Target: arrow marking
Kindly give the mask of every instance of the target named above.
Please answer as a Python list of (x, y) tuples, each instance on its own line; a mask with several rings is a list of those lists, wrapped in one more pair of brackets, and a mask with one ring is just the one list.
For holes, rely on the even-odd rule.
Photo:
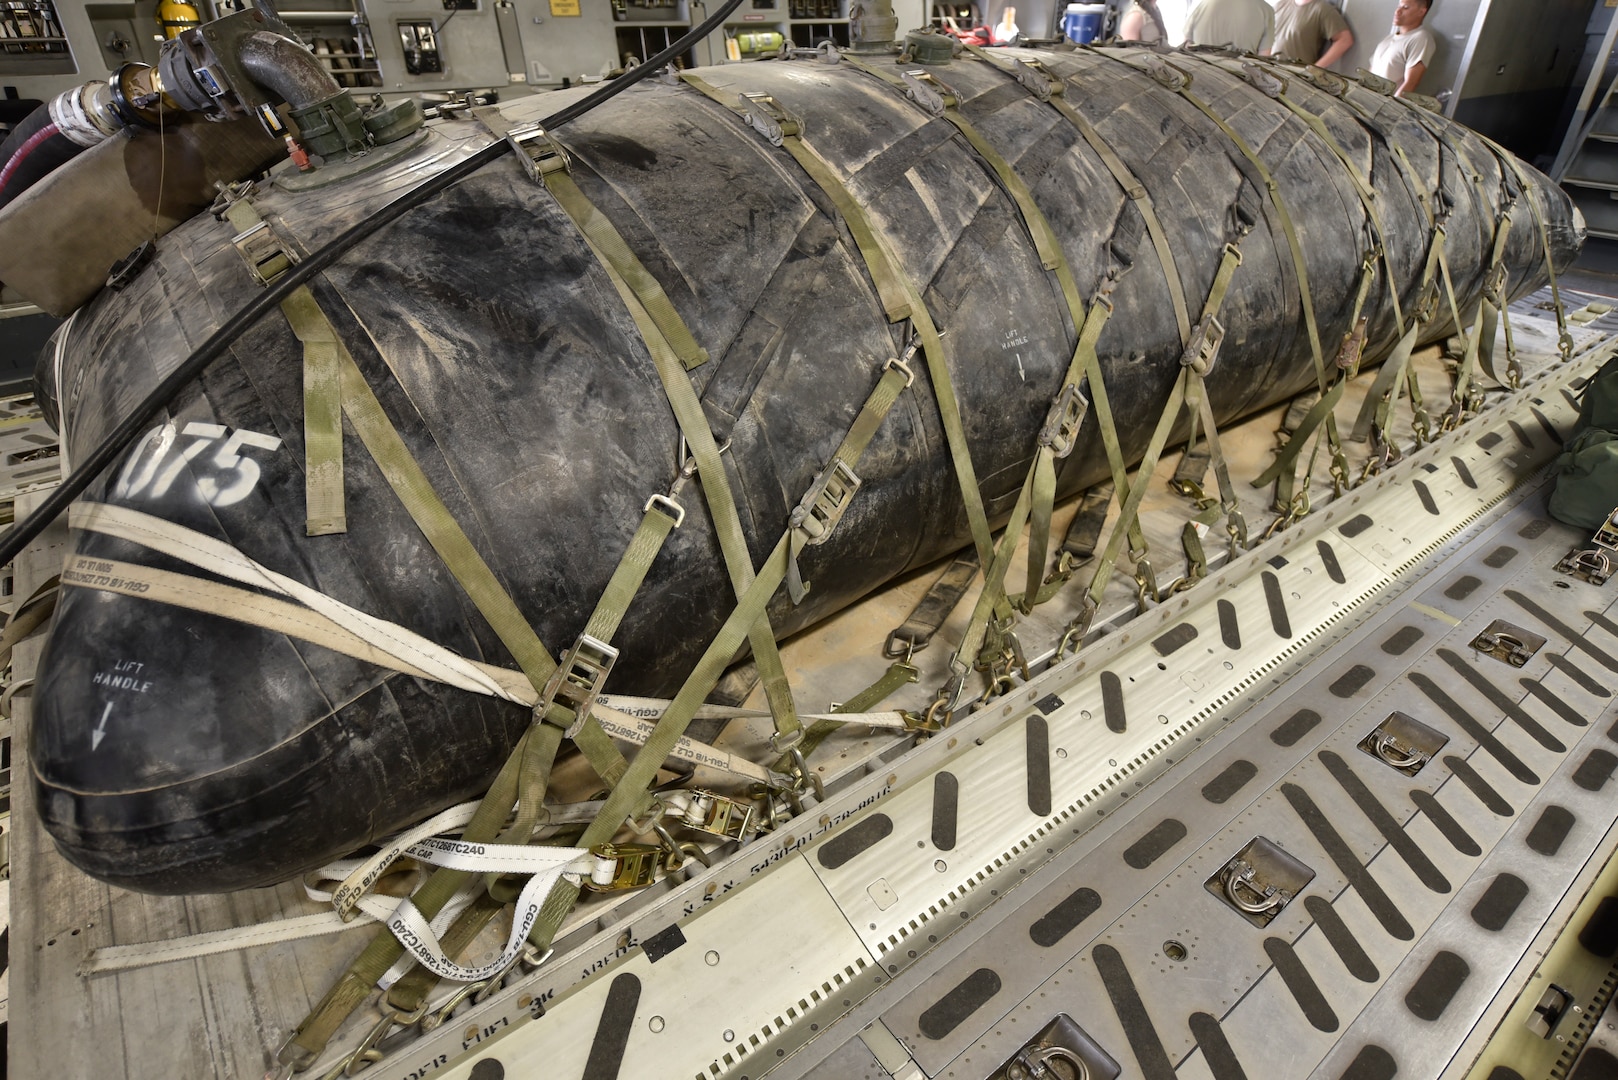
[(113, 708), (113, 702), (108, 702), (102, 714), (98, 726), (92, 731), (92, 751), (96, 750), (105, 736), (107, 721)]

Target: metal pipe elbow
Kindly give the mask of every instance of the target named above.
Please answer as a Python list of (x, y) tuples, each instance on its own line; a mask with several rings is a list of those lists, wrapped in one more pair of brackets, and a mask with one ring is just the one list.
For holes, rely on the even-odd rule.
[(342, 90), (334, 77), (301, 42), (271, 31), (259, 31), (245, 37), (238, 49), (241, 66), (258, 86), (277, 95), (295, 110), (309, 107), (335, 96)]

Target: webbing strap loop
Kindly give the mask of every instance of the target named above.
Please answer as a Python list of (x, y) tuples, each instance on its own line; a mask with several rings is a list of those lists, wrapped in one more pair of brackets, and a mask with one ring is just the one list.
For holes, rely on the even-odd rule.
[[(315, 536), (346, 532), (346, 521), (341, 417), (342, 407), (337, 336), (329, 322), (323, 317), (307, 288), (298, 289), (282, 303), (282, 309), (303, 347), (305, 480), (306, 492), (306, 535)], [(231, 202), (225, 212), (230, 224), (243, 233), (256, 229), (268, 236), (275, 236), (249, 199), (239, 198)], [(262, 281), (256, 267), (249, 266)]]

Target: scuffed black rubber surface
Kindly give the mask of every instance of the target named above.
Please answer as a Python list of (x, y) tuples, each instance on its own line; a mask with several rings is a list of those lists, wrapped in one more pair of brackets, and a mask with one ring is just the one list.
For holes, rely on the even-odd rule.
[[(231, 621), (90, 588), (65, 593), (38, 683), (30, 762), (46, 825), (70, 861), (117, 885), (159, 892), (222, 890), (281, 881), (483, 788), (529, 719), (524, 711)], [(611, 284), (561, 210), (506, 157), (350, 252), (313, 290), (417, 460), (483, 557), (554, 653), (577, 637), (652, 494), (670, 488), (679, 434), (646, 351)], [(561, 131), (579, 184), (660, 282), (712, 360), (690, 373), (725, 455), (754, 561), (774, 546), (791, 509), (840, 440), (906, 329), (888, 325), (846, 227), (791, 157), (692, 88), (647, 81)], [(870, 211), (940, 324), (989, 516), (1009, 513), (1073, 346), (1074, 329), (1053, 277), (1040, 266), (1015, 205), (952, 127), (851, 66), (772, 61), (703, 72), (724, 90), (770, 92)], [(196, 422), (276, 437), (279, 449), (247, 451), (261, 472), (241, 501), (211, 506), (204, 493), (242, 479), (199, 455), (162, 494), (110, 475), (94, 493), (226, 540), (266, 566), (477, 660), (516, 666), (404, 511), (353, 432), (345, 434), (347, 534), (305, 537), (301, 347), (278, 315), (253, 329), (171, 409), (175, 433)], [(256, 290), (223, 224), (205, 214), (163, 239), (156, 260), (122, 292), (102, 294), (73, 323), (54, 399), (78, 454)], [(814, 623), (903, 572), (959, 549), (969, 538), (935, 399), (918, 357), (918, 373), (860, 462), (864, 486), (832, 540), (803, 558), (812, 594), (800, 608), (777, 595), (770, 614), (782, 637)], [(1154, 196), (1195, 318), (1216, 269), (1243, 174), (1230, 144), (1202, 114), (1134, 67), (1142, 53), (1118, 48), (1042, 56)], [(1501, 164), (1471, 133), (1355, 85), (1347, 97), (1375, 117), (1379, 135), (1332, 97), (1295, 78), (1287, 93), (1324, 117), (1346, 150), (1370, 169), (1408, 312), (1429, 244), (1428, 221), (1394, 165), (1387, 139), (1397, 139), (1428, 186), (1454, 201), (1447, 247), (1463, 311), (1475, 306), (1504, 193)], [(1107, 270), (1113, 231), (1140, 233), (1137, 211), (1067, 119), (990, 65), (961, 59), (935, 71), (1036, 194), (1087, 297)], [(1326, 350), (1346, 332), (1365, 236), (1362, 210), (1341, 164), (1290, 112), (1204, 58), (1175, 54), (1194, 86), (1262, 154), (1299, 228)], [(685, 487), (686, 524), (671, 536), (615, 640), (623, 654), (611, 686), (619, 692), (672, 693), (730, 610), (729, 583), (698, 487)], [(1315, 382), (1293, 268), (1275, 214), (1268, 208), (1248, 241), (1222, 316), (1229, 332), (1211, 388), (1222, 419), (1284, 400)], [(1138, 457), (1178, 370), (1180, 347), (1163, 269), (1143, 240), (1098, 347), (1128, 453)], [(444, 123), (415, 155), (349, 183), (295, 197), (265, 186), (255, 204), (281, 235), (309, 251), (487, 136), (477, 124)], [(1571, 261), (1583, 236), (1565, 196), (1540, 177), (1534, 187), (1559, 265)], [(1537, 234), (1524, 224), (1510, 233), (1511, 295), (1535, 289), (1546, 277)], [(1064, 495), (1103, 479), (1106, 461), (1092, 422), (1059, 475)], [(77, 553), (195, 573), (134, 544), (79, 533)], [(1380, 279), (1368, 303), (1370, 357), (1384, 356), (1398, 334)], [(503, 107), (517, 121), (556, 107), (542, 96)]]

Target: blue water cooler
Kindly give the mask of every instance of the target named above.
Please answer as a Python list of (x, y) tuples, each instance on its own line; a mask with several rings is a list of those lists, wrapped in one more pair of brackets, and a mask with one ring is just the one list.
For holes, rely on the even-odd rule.
[(1067, 5), (1062, 21), (1063, 33), (1067, 40), (1075, 44), (1088, 44), (1101, 37), (1103, 31), (1107, 6), (1101, 3), (1073, 3)]

